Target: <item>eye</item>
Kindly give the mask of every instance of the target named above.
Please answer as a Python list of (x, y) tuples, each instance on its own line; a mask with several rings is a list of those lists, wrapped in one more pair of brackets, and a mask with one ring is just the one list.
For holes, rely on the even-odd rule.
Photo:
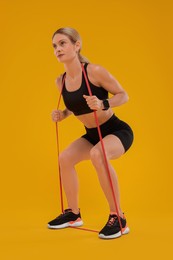
[(62, 47), (66, 42), (65, 41), (61, 41), (60, 44)]
[(57, 45), (56, 47), (56, 44), (53, 44), (53, 48), (56, 49)]

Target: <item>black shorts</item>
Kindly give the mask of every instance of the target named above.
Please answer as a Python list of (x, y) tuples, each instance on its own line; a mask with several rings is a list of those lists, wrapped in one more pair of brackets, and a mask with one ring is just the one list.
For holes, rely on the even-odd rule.
[[(113, 116), (106, 122), (99, 126), (102, 134), (102, 138), (104, 138), (106, 136), (111, 134), (116, 136), (119, 138), (123, 145), (126, 152), (129, 149), (133, 142), (134, 137), (133, 132), (129, 125), (123, 121), (121, 120), (113, 114)], [(85, 127), (86, 131), (86, 134), (82, 136), (84, 138), (90, 142), (91, 144), (95, 145), (100, 141), (97, 128), (89, 128)]]

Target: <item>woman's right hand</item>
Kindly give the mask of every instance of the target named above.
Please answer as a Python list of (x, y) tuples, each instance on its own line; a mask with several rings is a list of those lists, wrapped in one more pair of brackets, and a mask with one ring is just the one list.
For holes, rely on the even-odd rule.
[(52, 113), (52, 120), (55, 122), (59, 122), (63, 120), (64, 118), (64, 112), (61, 110), (54, 110)]

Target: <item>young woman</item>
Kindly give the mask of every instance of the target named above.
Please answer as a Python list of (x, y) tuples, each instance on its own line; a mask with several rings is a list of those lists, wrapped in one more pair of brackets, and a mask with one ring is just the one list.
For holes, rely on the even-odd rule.
[[(59, 28), (53, 35), (52, 39), (55, 56), (57, 57), (58, 61), (64, 64), (65, 73), (57, 78), (56, 82), (60, 92), (63, 87), (62, 94), (66, 109), (64, 110), (54, 110), (52, 113), (52, 118), (54, 122), (60, 122), (72, 114), (74, 114), (77, 118), (84, 125), (86, 132), (83, 136), (73, 142), (60, 154), (59, 158), (63, 187), (67, 198), (68, 208), (63, 213), (53, 220), (48, 223), (48, 227), (55, 229), (64, 228), (70, 226), (81, 226), (83, 223), (79, 210), (78, 201), (78, 181), (77, 174), (75, 170), (75, 165), (81, 161), (90, 159), (97, 173), (101, 187), (109, 204), (110, 214), (107, 223), (99, 233), (99, 237), (104, 239), (115, 238), (128, 233), (129, 229), (120, 206), (120, 198), (118, 186), (117, 176), (113, 168), (110, 163), (110, 159), (116, 159), (123, 155), (130, 147), (133, 141), (133, 133), (129, 125), (117, 118), (111, 108), (119, 106), (128, 101), (128, 95), (119, 83), (106, 69), (99, 65), (92, 64), (84, 57), (80, 53), (82, 44), (81, 39), (78, 33), (74, 28)], [(113, 188), (117, 203), (116, 207), (112, 190), (110, 184), (110, 180), (105, 166), (105, 162), (94, 116), (94, 109), (96, 112), (102, 135), (112, 181)], [(92, 91), (92, 96), (89, 95), (82, 67), (83, 65)], [(108, 93), (112, 93), (112, 97), (108, 99)], [(117, 214), (117, 208), (118, 206), (119, 220)], [(119, 221), (121, 221), (121, 228)]]

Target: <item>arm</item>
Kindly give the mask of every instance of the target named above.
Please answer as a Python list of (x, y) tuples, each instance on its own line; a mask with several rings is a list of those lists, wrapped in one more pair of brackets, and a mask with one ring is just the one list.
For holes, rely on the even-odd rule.
[(98, 85), (104, 87), (107, 91), (113, 95), (112, 97), (108, 99), (108, 101), (110, 105), (110, 107), (116, 107), (121, 105), (127, 102), (129, 98), (126, 92), (122, 87), (118, 81), (105, 69), (102, 67), (98, 65), (93, 65), (93, 67), (92, 69), (95, 79), (98, 83)]
[[(108, 101), (111, 108), (116, 107), (121, 105), (127, 102), (129, 98), (126, 92), (122, 87), (118, 81), (105, 69), (102, 67), (98, 65), (90, 64), (90, 66), (88, 69), (88, 73), (92, 81), (95, 85), (101, 86), (107, 90), (107, 91), (113, 95), (112, 97), (108, 99)], [(94, 96), (92, 97), (85, 96), (85, 98), (90, 108), (98, 110), (99, 109), (103, 109), (103, 102), (95, 97)], [(96, 103), (96, 98), (97, 100), (97, 107), (92, 107), (89, 105), (93, 105), (91, 104)]]
[[(72, 114), (72, 112), (66, 108), (62, 111), (63, 110), (54, 110), (52, 113), (52, 117), (53, 121), (60, 121), (66, 118)], [(60, 92), (62, 88), (62, 75), (60, 75), (56, 80), (55, 82), (59, 90)]]

